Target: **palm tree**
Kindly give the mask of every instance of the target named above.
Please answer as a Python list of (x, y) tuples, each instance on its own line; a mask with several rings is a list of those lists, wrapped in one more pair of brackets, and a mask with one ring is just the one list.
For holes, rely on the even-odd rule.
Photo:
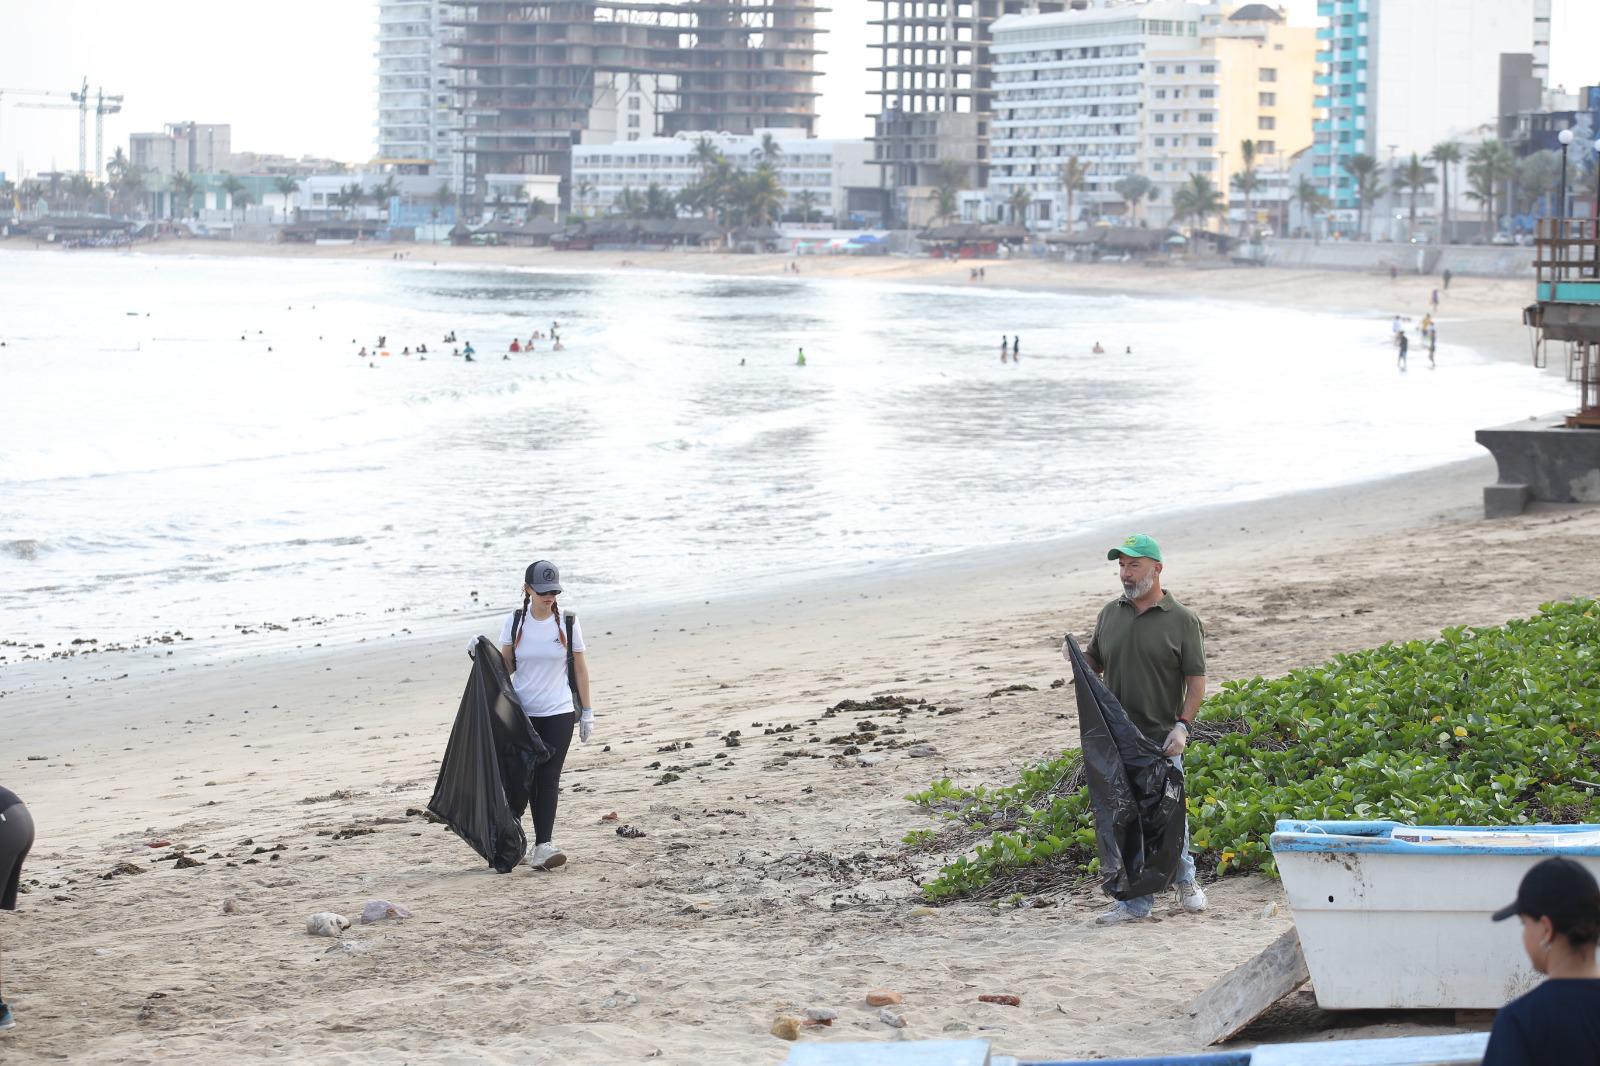
[(391, 174), (386, 176), (384, 181), (374, 188), (369, 194), (375, 205), (381, 208), (383, 213), (382, 217), (387, 221), (390, 213), (390, 205), (400, 192), (397, 179)]
[[(193, 177), (186, 173), (176, 173), (169, 179), (169, 217), (183, 217), (192, 214), (194, 196), (200, 187)], [(176, 214), (181, 205), (182, 215)]]
[(226, 174), (221, 186), (223, 191), (228, 195), (230, 216), (233, 210), (237, 207), (242, 206), (241, 200), (247, 186), (237, 177), (231, 174)]
[(1554, 215), (1561, 209), (1554, 205), (1554, 193), (1558, 190), (1561, 176), (1561, 161), (1559, 152), (1547, 149), (1535, 152), (1516, 161), (1514, 168), (1516, 190), (1519, 194), (1519, 202), (1512, 206), (1519, 212), (1526, 206), (1531, 210), (1543, 199), (1548, 198), (1546, 215)]
[(642, 216), (644, 212), (643, 199), (630, 187), (623, 187), (614, 204), (616, 211), (629, 219), (636, 219)]
[(756, 226), (768, 224), (778, 216), (786, 194), (775, 170), (769, 164), (763, 163), (748, 175), (742, 175), (736, 189), (736, 201), (747, 225)]
[(1245, 137), (1240, 144), (1242, 169), (1231, 177), (1230, 182), (1231, 189), (1243, 193), (1245, 200), (1245, 218), (1241, 231), (1241, 235), (1245, 234), (1253, 222), (1253, 194), (1260, 186), (1260, 181), (1255, 169), (1256, 147), (1254, 140)]
[(69, 202), (74, 205), (77, 210), (86, 210), (95, 192), (93, 182), (84, 174), (72, 174), (67, 179), (65, 185), (65, 194)]
[(1017, 188), (1008, 197), (1006, 201), (1011, 211), (1012, 223), (1026, 226), (1028, 208), (1032, 201), (1032, 195), (1024, 188)]
[(1443, 243), (1450, 243), (1450, 191), (1449, 184), (1450, 164), (1460, 162), (1462, 157), (1459, 145), (1452, 141), (1446, 140), (1434, 145), (1426, 157), (1439, 165), (1440, 169), (1442, 193), (1441, 198), (1441, 217), (1440, 238)]
[(1395, 170), (1392, 180), (1396, 192), (1410, 192), (1409, 209), (1408, 236), (1414, 235), (1416, 227), (1417, 195), (1434, 181), (1434, 172), (1422, 162), (1417, 153), (1413, 152), (1404, 167)]
[(1366, 235), (1364, 225), (1366, 208), (1376, 201), (1383, 191), (1382, 187), (1377, 178), (1378, 162), (1373, 156), (1357, 152), (1344, 162), (1345, 169), (1355, 179), (1358, 208), (1358, 215), (1356, 228), (1358, 237), (1365, 239)]
[(759, 159), (764, 163), (776, 165), (784, 153), (771, 132), (765, 132), (762, 137), (758, 152)]
[(130, 164), (123, 169), (115, 186), (116, 196), (125, 215), (129, 212), (130, 207), (136, 206), (142, 199), (147, 187), (147, 177), (145, 168)]
[(342, 185), (334, 198), (335, 204), (345, 210), (346, 218), (352, 217), (353, 211), (366, 197), (366, 193), (362, 185), (358, 181)]
[(1173, 221), (1193, 219), (1203, 228), (1207, 219), (1226, 211), (1225, 201), (1216, 186), (1204, 175), (1192, 173), (1188, 181), (1173, 194)]
[(692, 159), (701, 171), (703, 179), (714, 169), (716, 164), (723, 160), (723, 155), (708, 137), (702, 136), (695, 141)]
[(1329, 207), (1329, 198), (1308, 178), (1301, 176), (1293, 197), (1299, 204), (1303, 213), (1310, 217), (1314, 241), (1320, 241), (1315, 224), (1315, 219)]
[(123, 150), (120, 146), (115, 149), (114, 155), (106, 163), (105, 170), (108, 183), (114, 183), (124, 175), (132, 164)]
[(1261, 185), (1260, 177), (1254, 168), (1250, 167), (1237, 172), (1231, 176), (1230, 183), (1232, 190), (1242, 194), (1245, 202), (1244, 217), (1241, 223), (1241, 235), (1247, 235), (1253, 227), (1254, 220), (1253, 203), (1253, 194)]
[(808, 223), (812, 221), (812, 217), (816, 212), (818, 199), (815, 193), (809, 189), (804, 189), (796, 197), (796, 205), (802, 221)]
[(284, 222), (289, 222), (290, 197), (300, 189), (300, 183), (295, 177), (285, 175), (275, 179), (274, 184), (275, 190), (283, 197), (284, 205)]
[(967, 167), (961, 163), (951, 160), (943, 160), (935, 168), (934, 196), (935, 204), (934, 222), (947, 221), (956, 217), (959, 211), (959, 192), (966, 187)]
[(1065, 195), (1065, 228), (1070, 231), (1075, 224), (1075, 214), (1073, 209), (1075, 194), (1084, 189), (1090, 165), (1074, 154), (1060, 166), (1058, 174), (1060, 187)]
[(1484, 204), (1487, 212), (1486, 226), (1491, 226), (1498, 232), (1497, 195), (1500, 185), (1510, 177), (1514, 170), (1515, 160), (1510, 151), (1503, 143), (1495, 139), (1489, 139), (1478, 145), (1468, 156), (1468, 181), (1471, 188), (1469, 196), (1477, 202)]
[(645, 216), (650, 219), (669, 220), (676, 217), (676, 204), (671, 193), (656, 182), (651, 182), (647, 188), (644, 201)]
[(575, 183), (574, 193), (577, 203), (584, 204), (593, 196), (595, 189), (594, 183), (587, 178), (581, 178)]
[(1138, 204), (1154, 191), (1155, 187), (1150, 178), (1137, 174), (1128, 174), (1117, 179), (1113, 186), (1114, 190), (1127, 206), (1130, 220), (1134, 217)]

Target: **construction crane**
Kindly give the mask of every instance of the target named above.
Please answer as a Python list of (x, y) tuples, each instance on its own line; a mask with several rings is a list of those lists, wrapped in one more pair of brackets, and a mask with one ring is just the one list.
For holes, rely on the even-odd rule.
[[(123, 95), (106, 95), (101, 87), (92, 96), (85, 76), (79, 91), (60, 92), (8, 89), (0, 89), (0, 103), (6, 94), (30, 96), (67, 97), (73, 103), (19, 103), (19, 107), (46, 109), (73, 109), (79, 111), (79, 172), (98, 180), (102, 176), (103, 160), (103, 119), (106, 114), (115, 114), (122, 110)], [(88, 165), (87, 140), (87, 118), (92, 101), (95, 118), (95, 148), (94, 165), (92, 173)]]
[(7, 95), (29, 97), (70, 97), (72, 93), (51, 91), (11, 88), (0, 88), (0, 118), (3, 118), (5, 97)]

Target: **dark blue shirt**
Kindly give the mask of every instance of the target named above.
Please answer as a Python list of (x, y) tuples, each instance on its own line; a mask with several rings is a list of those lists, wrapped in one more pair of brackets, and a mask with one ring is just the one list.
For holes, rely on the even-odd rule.
[(1600, 979), (1550, 979), (1500, 1010), (1495, 1020), (1482, 1066), (1600, 1066)]

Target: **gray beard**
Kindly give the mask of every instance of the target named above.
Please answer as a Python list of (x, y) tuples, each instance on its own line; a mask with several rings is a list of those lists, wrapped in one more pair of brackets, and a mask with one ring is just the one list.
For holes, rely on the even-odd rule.
[(1146, 595), (1154, 585), (1155, 575), (1151, 574), (1136, 584), (1123, 583), (1125, 594), (1130, 600), (1136, 600)]

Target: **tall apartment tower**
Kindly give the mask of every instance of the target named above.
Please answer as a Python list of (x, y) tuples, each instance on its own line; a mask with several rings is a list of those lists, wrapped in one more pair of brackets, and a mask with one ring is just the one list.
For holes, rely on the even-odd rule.
[(451, 31), (444, 26), (444, 4), (439, 0), (378, 0), (378, 72), (377, 161), (400, 173), (434, 175), (453, 184), (459, 165), (459, 144), (454, 111), (454, 74), (444, 66)]
[(492, 0), (440, 0), (447, 12), (443, 25), (455, 33), (447, 66), (460, 73), (456, 103), (469, 191), (480, 195), (489, 174), (546, 175), (562, 181), (562, 203), (571, 203), (570, 164), (572, 146), (700, 130), (748, 133), (758, 128), (790, 130), (813, 137), (816, 123), (816, 15), (827, 10), (815, 0)]
[(879, 51), (879, 65), (871, 69), (881, 75), (874, 135), (875, 161), (882, 169), (884, 186), (895, 191), (900, 221), (917, 221), (917, 202), (927, 200), (947, 169), (954, 168), (965, 188), (984, 189), (989, 173), (988, 141), (994, 101), (990, 25), (1004, 15), (1053, 13), (1090, 6), (1091, 0), (871, 0), (882, 8), (870, 23), (880, 31), (871, 46)]
[(1436, 143), (1497, 122), (1502, 54), (1532, 54), (1534, 74), (1547, 80), (1551, 0), (1405, 0), (1319, 0), (1317, 37), (1319, 44), (1313, 177), (1325, 187), (1332, 202), (1335, 224), (1354, 222), (1358, 208), (1355, 184), (1346, 167), (1355, 154), (1372, 156), (1385, 167), (1414, 153), (1424, 157)]
[(814, 60), (818, 54), (816, 15), (829, 11), (810, 0), (698, 0), (680, 5), (693, 15), (692, 29), (683, 45), (688, 53), (685, 71), (680, 74), (679, 107), (664, 114), (663, 135), (692, 131), (716, 131), (746, 136), (758, 129), (782, 129), (807, 138), (816, 136), (816, 100)]

